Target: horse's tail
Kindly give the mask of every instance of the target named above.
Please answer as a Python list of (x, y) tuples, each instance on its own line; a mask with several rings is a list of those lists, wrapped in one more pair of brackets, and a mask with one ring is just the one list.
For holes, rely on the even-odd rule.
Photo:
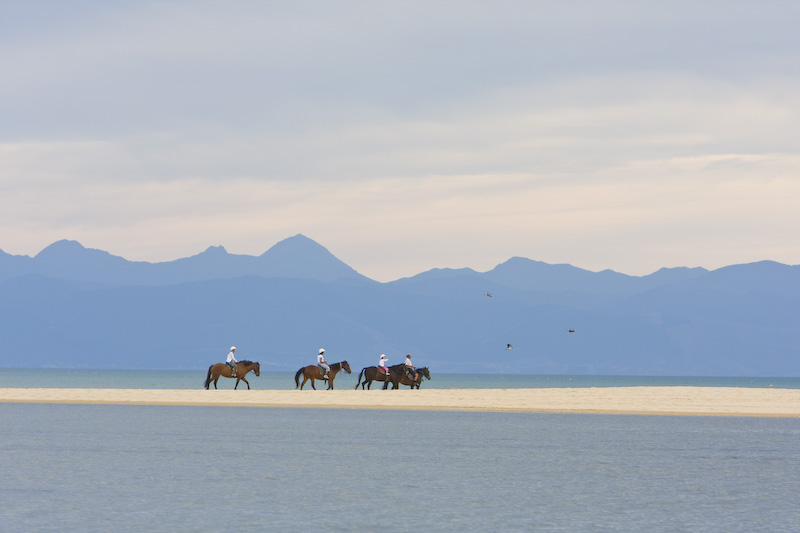
[(299, 386), (299, 378), (302, 373), (304, 369), (304, 367), (301, 367), (297, 372), (295, 376), (296, 388), (296, 390)]
[(206, 378), (204, 384), (205, 389), (209, 389), (210, 382), (212, 381), (211, 376), (211, 368), (214, 366), (212, 365), (211, 365), (208, 370), (208, 373)]
[(361, 382), (361, 379), (364, 374), (366, 367), (364, 369), (363, 367), (360, 373), (355, 387), (354, 390), (357, 390)]

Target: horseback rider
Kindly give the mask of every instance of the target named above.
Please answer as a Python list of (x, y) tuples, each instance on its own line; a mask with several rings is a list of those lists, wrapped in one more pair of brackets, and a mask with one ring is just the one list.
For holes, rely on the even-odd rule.
[(378, 367), (384, 374), (388, 376), (389, 372), (389, 371), (386, 365), (387, 359), (386, 355), (385, 354), (381, 354), (380, 361)]
[(230, 369), (232, 374), (232, 377), (237, 378), (236, 366), (237, 360), (234, 355), (236, 350), (236, 346), (231, 346), (229, 354), (228, 353), (226, 362)]
[(324, 373), (323, 380), (328, 380), (328, 374), (330, 370), (330, 366), (325, 362), (324, 358), (324, 354), (325, 350), (321, 348), (318, 353), (317, 360), (317, 364), (324, 369)]
[(416, 367), (412, 365), (411, 358), (411, 354), (407, 354), (406, 359), (404, 362), (404, 366), (408, 377), (412, 382), (416, 382), (418, 378), (418, 374), (416, 370)]

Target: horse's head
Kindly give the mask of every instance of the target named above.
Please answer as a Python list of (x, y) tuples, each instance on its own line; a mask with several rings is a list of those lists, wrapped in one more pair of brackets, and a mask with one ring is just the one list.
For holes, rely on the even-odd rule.
[(424, 367), (422, 368), (418, 368), (417, 371), (423, 376), (429, 380), (431, 379), (430, 373), (428, 367)]
[(347, 372), (349, 374), (351, 374), (351, 369), (348, 362), (346, 360), (341, 363), (341, 368)]
[(258, 378), (260, 375), (260, 365), (258, 362), (254, 362), (253, 365), (255, 366), (253, 367), (254, 369), (255, 374)]

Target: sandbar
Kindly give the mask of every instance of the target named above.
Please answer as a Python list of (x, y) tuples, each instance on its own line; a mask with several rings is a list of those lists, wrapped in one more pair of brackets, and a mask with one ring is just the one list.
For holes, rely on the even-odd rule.
[(666, 386), (668, 387), (639, 387), (495, 389), (347, 390), (241, 390), (25, 388), (0, 388), (0, 403), (43, 403), (143, 405), (279, 407), (472, 411), (674, 415), (800, 417), (800, 389)]

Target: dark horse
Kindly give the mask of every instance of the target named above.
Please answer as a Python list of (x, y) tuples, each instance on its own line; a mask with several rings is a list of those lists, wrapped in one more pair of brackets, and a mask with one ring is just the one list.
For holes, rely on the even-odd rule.
[[(205, 389), (209, 389), (210, 383), (213, 381), (216, 390), (217, 388), (217, 382), (220, 377), (233, 378), (231, 370), (227, 363), (217, 363), (209, 367), (208, 373), (204, 385)], [(244, 381), (247, 385), (249, 391), (250, 388), (249, 382), (243, 377), (251, 370), (255, 371), (256, 376), (260, 376), (260, 366), (258, 362), (244, 360), (236, 363), (236, 371), (237, 373), (235, 390), (238, 387), (239, 381)]]
[[(363, 391), (366, 385), (367, 390), (371, 390), (371, 385), (373, 381), (377, 381), (386, 382), (386, 374), (381, 371), (375, 366), (362, 368), (356, 384), (353, 390), (357, 390), (360, 385)], [(387, 387), (384, 384), (384, 389)], [(362, 383), (362, 377), (364, 378)]]
[[(355, 389), (357, 390), (360, 385), (363, 391), (366, 384), (367, 390), (371, 389), (371, 385), (373, 381), (380, 381), (384, 382), (384, 390), (388, 388), (389, 381), (393, 384), (393, 389), (398, 389), (400, 384), (419, 389), (419, 385), (424, 377), (430, 380), (430, 374), (427, 367), (417, 369), (418, 376), (416, 381), (412, 383), (406, 375), (403, 363), (388, 367), (390, 374), (388, 380), (386, 374), (378, 370), (378, 367), (373, 366), (363, 368), (359, 376)], [(364, 381), (360, 381), (363, 375)]]
[[(397, 365), (389, 368), (390, 372), (389, 380), (392, 382), (392, 389), (398, 389), (400, 384), (410, 386), (411, 389), (419, 389), (422, 382), (423, 378), (430, 380), (431, 378), (428, 367), (424, 367), (416, 368), (417, 377), (416, 380), (409, 378), (404, 365)], [(384, 388), (388, 387), (388, 383), (386, 383)]]
[(408, 385), (412, 389), (419, 389), (422, 382), (424, 378), (430, 381), (431, 377), (428, 367), (422, 367), (416, 369), (417, 375), (417, 379), (413, 382), (404, 374), (402, 378), (400, 379), (399, 384), (404, 385)]
[[(306, 382), (310, 379), (312, 388), (316, 391), (315, 384), (315, 380), (318, 379), (322, 380), (324, 374), (317, 365), (309, 365), (298, 370), (295, 376), (296, 387), (302, 389)], [(330, 365), (330, 370), (328, 380), (328, 390), (333, 390), (333, 381), (337, 373), (341, 370), (345, 370), (350, 375), (351, 371), (348, 361), (343, 361), (341, 362)], [(303, 382), (300, 386), (299, 379), (302, 373), (304, 376)]]

